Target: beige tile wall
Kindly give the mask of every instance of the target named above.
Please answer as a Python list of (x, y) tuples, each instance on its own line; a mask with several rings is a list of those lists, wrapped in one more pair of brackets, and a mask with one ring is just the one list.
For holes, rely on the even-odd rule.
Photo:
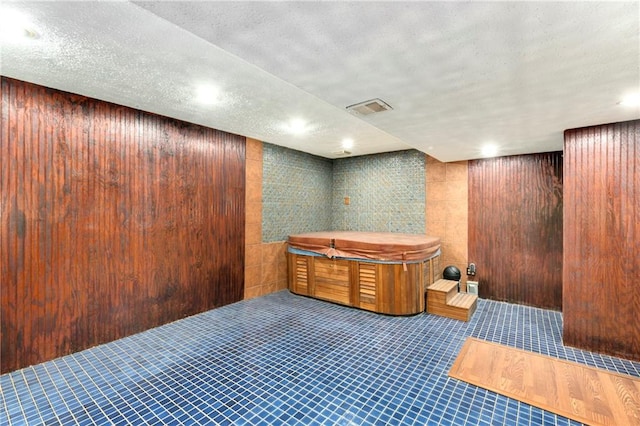
[(286, 247), (285, 242), (262, 243), (262, 193), (263, 147), (262, 142), (253, 139), (247, 138), (246, 153), (246, 212), (245, 235), (245, 283), (244, 298), (247, 299), (260, 296), (287, 288), (287, 267), (285, 253)]
[(440, 264), (442, 268), (451, 265), (457, 266), (462, 274), (462, 290), (466, 289), (466, 268), (468, 260), (468, 253), (467, 249), (468, 239), (468, 161), (443, 163), (427, 155), (426, 168), (426, 234), (441, 237), (442, 247), (442, 255)]

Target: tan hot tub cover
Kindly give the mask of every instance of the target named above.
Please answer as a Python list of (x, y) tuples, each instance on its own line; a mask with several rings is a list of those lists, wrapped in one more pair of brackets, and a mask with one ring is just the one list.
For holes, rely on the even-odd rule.
[(440, 248), (440, 238), (423, 235), (383, 232), (328, 231), (289, 235), (288, 242), (290, 247), (322, 254), (328, 257), (361, 258), (378, 260), (403, 262), (422, 261), (433, 257)]

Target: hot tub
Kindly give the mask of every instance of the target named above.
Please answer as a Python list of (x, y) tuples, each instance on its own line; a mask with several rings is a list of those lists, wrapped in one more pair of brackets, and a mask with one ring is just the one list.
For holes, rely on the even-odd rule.
[(439, 277), (440, 238), (414, 234), (330, 231), (292, 235), (288, 239), (288, 280), (289, 290), (294, 293), (389, 315), (410, 315), (423, 312), (425, 308), (425, 289)]

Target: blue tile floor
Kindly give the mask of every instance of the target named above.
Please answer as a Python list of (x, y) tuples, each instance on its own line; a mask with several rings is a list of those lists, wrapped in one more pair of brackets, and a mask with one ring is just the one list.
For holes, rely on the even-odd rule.
[(468, 335), (640, 377), (640, 364), (565, 347), (561, 344), (561, 313), (481, 299), (474, 318), (468, 323), (425, 314), (409, 317), (389, 317), (297, 296), (284, 291), (256, 299), (236, 303), (81, 352), (0, 376), (0, 425), (41, 425), (146, 424), (277, 425), (282, 424), (317, 425), (574, 425), (578, 423), (448, 377), (447, 372)]

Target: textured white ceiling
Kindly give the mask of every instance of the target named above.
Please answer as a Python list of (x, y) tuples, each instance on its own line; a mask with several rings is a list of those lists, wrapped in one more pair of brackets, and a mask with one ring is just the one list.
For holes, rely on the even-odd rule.
[[(640, 90), (640, 2), (261, 2), (103, 2), (6, 3), (32, 16), (42, 37), (29, 43), (3, 43), (0, 57), (1, 74), (186, 120), (331, 158), (345, 136), (354, 139), (354, 156), (413, 147), (444, 161), (479, 158), (482, 144), (491, 141), (499, 146), (499, 156), (562, 149), (563, 129), (640, 118), (640, 108), (624, 108), (616, 104), (624, 93)], [(394, 110), (359, 118), (346, 112), (345, 106), (378, 97), (390, 104)], [(216, 106), (203, 106), (194, 101), (193, 88), (201, 82), (214, 82), (222, 91), (222, 101)], [(282, 123), (297, 116), (308, 120), (312, 129), (307, 135), (291, 135), (282, 129)]]

